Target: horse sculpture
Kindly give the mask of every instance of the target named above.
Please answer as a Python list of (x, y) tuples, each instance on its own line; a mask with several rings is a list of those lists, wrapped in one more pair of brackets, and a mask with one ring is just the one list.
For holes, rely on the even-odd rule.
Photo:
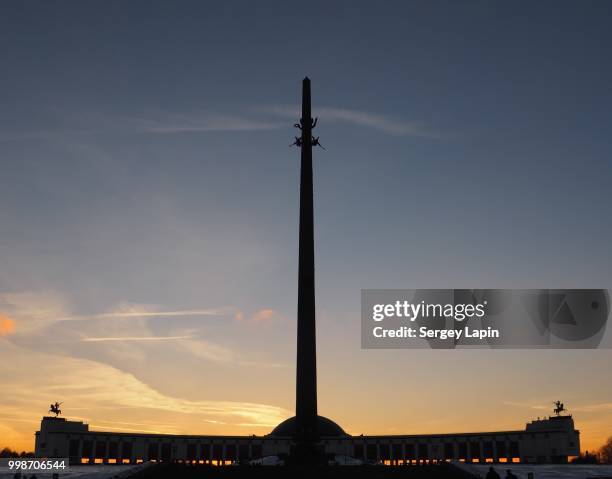
[(557, 400), (554, 404), (555, 405), (554, 412), (557, 415), (555, 416), (560, 416), (561, 412), (566, 411), (565, 407), (564, 409), (564, 405), (561, 401)]
[(54, 402), (56, 403), (50, 405), (50, 408), (48, 412), (55, 414), (55, 417), (58, 417), (61, 413), (60, 405), (63, 403)]

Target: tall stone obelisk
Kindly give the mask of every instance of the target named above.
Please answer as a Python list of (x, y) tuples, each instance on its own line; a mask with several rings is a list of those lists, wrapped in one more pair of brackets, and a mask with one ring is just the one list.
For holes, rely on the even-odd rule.
[(296, 435), (295, 439), (297, 451), (300, 456), (314, 454), (318, 440), (316, 357), (315, 296), (314, 247), (312, 146), (319, 143), (312, 135), (312, 130), (316, 125), (316, 121), (311, 118), (311, 96), (310, 81), (307, 77), (303, 79), (302, 100), (302, 115), (299, 124), (294, 125), (301, 130), (301, 137), (296, 139), (296, 144), (301, 147), (300, 211), (299, 236), (298, 308), (297, 313), (297, 359), (296, 382)]

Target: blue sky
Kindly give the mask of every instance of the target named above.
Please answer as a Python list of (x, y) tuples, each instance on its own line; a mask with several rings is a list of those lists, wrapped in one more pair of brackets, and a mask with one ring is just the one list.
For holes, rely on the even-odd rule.
[[(292, 410), (297, 263), (298, 151), (290, 148), (303, 75), (313, 79), (313, 113), (320, 117), (317, 131), (326, 150), (315, 150), (315, 218), (321, 410), (352, 432), (474, 430), (518, 425), (558, 395), (584, 411), (582, 421), (594, 443), (602, 439), (612, 422), (611, 389), (597, 383), (612, 358), (608, 351), (484, 352), (361, 351), (358, 344), (360, 288), (500, 288), (611, 287), (612, 273), (609, 251), (612, 166), (609, 140), (611, 123), (610, 4), (601, 2), (312, 2), (305, 6), (294, 2), (4, 2), (0, 19), (0, 50), (4, 66), (0, 81), (0, 311), (15, 327), (0, 339), (0, 356), (10, 383), (18, 361), (29, 374), (41, 363), (67, 362), (64, 369), (99, 368), (101, 377), (126, 375), (151, 393), (151, 405), (173, 397), (164, 431), (262, 432)], [(427, 393), (443, 398), (457, 390), (457, 367), (483, 371), (480, 378), (465, 379), (466, 400), (483, 418), (467, 423), (422, 398), (405, 399), (413, 388), (403, 369), (424, 360), (431, 368), (418, 373)], [(204, 423), (180, 422), (184, 404), (175, 401), (230, 401), (270, 406), (252, 422), (202, 413)], [(341, 398), (358, 393), (364, 383), (377, 385), (382, 400), (409, 409), (404, 418), (362, 413), (373, 404), (365, 399), (346, 411)], [(53, 396), (30, 401), (18, 424), (0, 418), (5, 433), (22, 445)], [(488, 401), (490, 376), (507, 370), (508, 387)], [(9, 397), (17, 411), (27, 395), (28, 381), (23, 382), (23, 398), (16, 391)], [(507, 418), (496, 415), (505, 402), (515, 403)], [(100, 420), (99, 410), (92, 404), (84, 419)], [(120, 429), (132, 416), (113, 412)], [(443, 385), (428, 385), (430, 376), (444, 378)], [(538, 388), (525, 396), (525, 380)], [(594, 374), (566, 380), (586, 370)]]

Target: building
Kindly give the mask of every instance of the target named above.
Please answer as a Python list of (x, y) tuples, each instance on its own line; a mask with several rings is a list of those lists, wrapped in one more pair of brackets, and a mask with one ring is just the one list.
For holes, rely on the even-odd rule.
[[(350, 436), (330, 420), (320, 430), (320, 437), (325, 453), (340, 456), (349, 456), (369, 462), (382, 462), (396, 465), (447, 460), (471, 462), (495, 462), (566, 463), (569, 457), (579, 455), (579, 431), (575, 430), (572, 416), (556, 416), (528, 423), (524, 430), (472, 433), (416, 435), (370, 436)], [(293, 437), (286, 434), (282, 422), (271, 434), (264, 436), (221, 436), (167, 435), (90, 431), (87, 424), (54, 417), (43, 417), (40, 429), (36, 434), (35, 450), (38, 457), (69, 457), (72, 463), (137, 463), (145, 461), (179, 461), (218, 464), (233, 462), (244, 462), (266, 456), (282, 456), (290, 453)]]
[(336, 423), (318, 414), (316, 364), (314, 241), (312, 147), (320, 144), (318, 138), (311, 134), (318, 121), (312, 118), (310, 80), (304, 78), (302, 94), (302, 118), (295, 125), (302, 133), (294, 142), (301, 150), (298, 293), (297, 324), (296, 415), (279, 424), (268, 436), (192, 436), (119, 433), (89, 431), (87, 424), (54, 417), (43, 417), (40, 431), (36, 433), (36, 455), (40, 457), (68, 457), (75, 462), (199, 461), (216, 463), (237, 462), (271, 456), (285, 455), (295, 463), (302, 464), (322, 463), (331, 455), (392, 464), (448, 460), (476, 462), (567, 462), (568, 457), (579, 455), (579, 432), (575, 430), (572, 416), (558, 416), (536, 421), (527, 425), (525, 430), (481, 433), (383, 436), (350, 436)]

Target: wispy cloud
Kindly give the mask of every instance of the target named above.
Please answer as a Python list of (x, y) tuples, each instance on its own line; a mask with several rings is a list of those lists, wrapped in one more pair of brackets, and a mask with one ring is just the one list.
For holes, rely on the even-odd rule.
[(52, 291), (22, 291), (18, 292), (0, 292), (0, 307), (4, 312), (8, 314), (15, 324), (15, 335), (20, 335), (28, 333), (41, 328), (60, 317), (66, 315), (66, 311), (68, 307), (62, 296), (56, 292)]
[(610, 411), (612, 412), (612, 403), (606, 403), (586, 404), (577, 406), (572, 406), (572, 411), (582, 412), (595, 413)]
[[(571, 406), (571, 411), (589, 413), (594, 413), (612, 411), (612, 402), (590, 403), (582, 403), (575, 401)], [(528, 409), (547, 411), (552, 413), (553, 409), (553, 402), (548, 403), (536, 402), (524, 402), (504, 401), (503, 404), (510, 406)]]
[(173, 341), (178, 340), (191, 339), (193, 336), (148, 336), (146, 337), (87, 337), (81, 338), (81, 342), (98, 342), (121, 341), (128, 341), (132, 342), (147, 341)]
[(250, 118), (242, 116), (235, 116), (205, 113), (193, 115), (179, 115), (173, 114), (162, 116), (156, 119), (148, 118), (132, 118), (128, 119), (129, 124), (137, 131), (154, 134), (196, 133), (201, 132), (242, 131), (253, 131), (277, 129), (286, 126), (282, 123)]
[[(58, 292), (50, 291), (25, 291), (21, 292), (0, 293), (0, 336), (10, 334), (14, 332), (23, 335), (69, 321), (78, 321), (105, 324), (107, 329), (111, 326), (108, 320), (116, 321), (123, 329), (125, 321), (134, 322), (134, 327), (142, 327), (144, 321), (154, 318), (163, 318), (174, 319), (184, 317), (231, 317), (236, 314), (237, 308), (230, 306), (211, 308), (183, 309), (164, 309), (158, 305), (123, 302), (103, 312), (87, 314), (71, 314), (71, 308), (65, 297)], [(112, 336), (106, 331), (105, 337)], [(142, 336), (132, 334), (127, 336)]]
[(254, 312), (250, 317), (242, 311), (237, 311), (234, 315), (235, 319), (240, 322), (247, 320), (247, 322), (254, 323), (264, 323), (269, 322), (276, 319), (283, 319), (279, 312), (274, 309), (270, 308), (264, 308)]
[(212, 424), (222, 424), (220, 425), (226, 424), (226, 423), (222, 421), (213, 420), (207, 419), (209, 420), (204, 420), (204, 422)]
[(26, 317), (33, 320), (45, 320), (61, 316), (65, 311), (67, 306), (61, 295), (53, 291), (21, 291), (17, 292), (4, 292), (0, 293), (0, 305), (5, 310), (11, 311), (18, 320), (21, 317)]
[(258, 311), (252, 316), (252, 320), (255, 322), (261, 322), (268, 321), (276, 317), (278, 313), (273, 309), (268, 309), (263, 309)]
[[(233, 307), (186, 309), (165, 308), (150, 304), (120, 303), (99, 314), (70, 315), (73, 305), (69, 297), (56, 292), (30, 292), (0, 293), (0, 307), (5, 317), (14, 322), (16, 332), (0, 336), (0, 384), (11, 384), (10, 391), (3, 395), (3, 411), (11, 420), (0, 419), (0, 436), (9, 444), (29, 450), (36, 421), (48, 408), (47, 398), (64, 401), (68, 418), (75, 414), (101, 429), (165, 433), (239, 433), (249, 424), (248, 433), (263, 433), (290, 415), (282, 408), (267, 404), (222, 400), (217, 391), (213, 398), (207, 390), (196, 393), (189, 388), (173, 388), (168, 374), (187, 379), (197, 368), (213, 378), (220, 371), (242, 368), (285, 368), (289, 366), (262, 355), (244, 352), (231, 341), (229, 346), (215, 342), (215, 332), (224, 327), (223, 323), (208, 324), (198, 319), (198, 315), (211, 316), (226, 312), (230, 318), (238, 311)], [(153, 372), (158, 366), (165, 370), (161, 378)], [(149, 321), (161, 317), (175, 318), (162, 321)], [(10, 322), (2, 327), (11, 332)], [(237, 327), (231, 320), (226, 326)]]
[(199, 340), (185, 340), (181, 342), (181, 347), (195, 357), (215, 362), (238, 362), (238, 356), (231, 350), (220, 345), (201, 339)]
[[(75, 417), (70, 413), (78, 410), (78, 416), (103, 429), (164, 432), (169, 433), (202, 433), (197, 424), (221, 425), (226, 424), (232, 427), (247, 423), (256, 428), (267, 428), (280, 422), (289, 415), (289, 411), (279, 407), (261, 403), (215, 400), (197, 400), (178, 397), (160, 391), (129, 373), (96, 361), (47, 354), (23, 349), (6, 342), (0, 350), (0, 381), (12, 384), (3, 397), (3, 413), (15, 422), (14, 426), (0, 426), (0, 431), (13, 441), (23, 443), (31, 440), (33, 419), (46, 411), (48, 398), (60, 397), (64, 404), (64, 412), (69, 417)], [(15, 375), (14, 364), (28, 371), (27, 375)], [(32, 394), (32, 384), (36, 384), (36, 394)]]
[[(58, 121), (38, 130), (24, 131), (10, 130), (0, 131), (0, 142), (12, 141), (49, 140), (58, 138), (91, 136), (102, 132), (124, 134), (128, 133), (159, 135), (218, 132), (240, 132), (274, 130), (288, 127), (291, 123), (284, 119), (297, 120), (301, 114), (298, 106), (282, 105), (274, 105), (266, 107), (250, 109), (246, 108), (242, 112), (230, 113), (207, 111), (178, 112), (168, 111), (149, 111), (138, 115), (91, 112), (54, 112), (63, 121)], [(330, 122), (347, 123), (373, 129), (390, 135), (441, 138), (441, 134), (422, 122), (412, 121), (379, 113), (347, 108), (329, 107), (318, 107), (314, 113), (323, 121)], [(60, 124), (61, 128), (54, 125)]]
[[(320, 107), (313, 113), (323, 121), (348, 123), (374, 129), (390, 135), (403, 136), (417, 136), (421, 137), (438, 138), (442, 136), (439, 133), (435, 132), (422, 122), (411, 122), (398, 118), (376, 113), (344, 108)], [(262, 110), (275, 115), (285, 118), (291, 118), (296, 119), (300, 117), (300, 112), (299, 108), (285, 105), (279, 105), (263, 108)]]
[(503, 404), (508, 406), (524, 408), (528, 409), (541, 410), (548, 410), (552, 411), (552, 400), (550, 403), (551, 405), (539, 403), (529, 402), (504, 401)]
[(121, 432), (132, 432), (152, 434), (171, 434), (176, 433), (177, 429), (170, 425), (163, 428), (152, 429), (146, 428), (132, 428), (124, 426), (107, 426), (109, 425), (91, 423), (89, 425), (91, 430), (99, 430), (103, 431), (108, 430), (113, 430)]
[(115, 133), (123, 135), (133, 133), (140, 134), (165, 135), (189, 133), (225, 132), (243, 132), (271, 130), (286, 127), (286, 123), (262, 118), (260, 115), (256, 116), (249, 112), (230, 114), (211, 111), (196, 111), (187, 113), (167, 111), (151, 111), (138, 115), (125, 115), (112, 112), (105, 113), (84, 111), (80, 112), (58, 110), (48, 118), (48, 123), (32, 129), (17, 129), (9, 126), (0, 131), (0, 142), (45, 141), (78, 137), (83, 138), (101, 134)]
[(275, 363), (256, 361), (249, 361), (241, 360), (237, 363), (244, 366), (250, 366), (260, 368), (279, 368), (283, 369), (292, 367), (294, 366), (284, 363)]
[(247, 360), (242, 356), (229, 349), (217, 344), (201, 339), (190, 339), (188, 340), (180, 340), (181, 348), (190, 352), (193, 356), (213, 362), (230, 363), (245, 366), (260, 368), (286, 368), (289, 366), (284, 363), (275, 363), (271, 362)]
[[(92, 349), (81, 350), (77, 345), (84, 343), (105, 345), (95, 349), (97, 358), (114, 364), (128, 361), (132, 363), (145, 363), (153, 345), (163, 344), (189, 354), (194, 358), (213, 362), (261, 368), (287, 368), (286, 364), (248, 358), (240, 353), (202, 337), (202, 327), (181, 327), (179, 322), (169, 321), (164, 325), (164, 335), (151, 328), (147, 320), (154, 318), (177, 319), (183, 317), (238, 317), (242, 313), (232, 306), (215, 308), (160, 310), (158, 305), (123, 302), (102, 313), (79, 315), (67, 314), (70, 309), (68, 304), (59, 292), (41, 292), (0, 293), (0, 304), (12, 314), (9, 322), (0, 322), (3, 334), (7, 337), (16, 328), (11, 318), (16, 318), (19, 334), (11, 335), (9, 339), (22, 346), (67, 354), (71, 351), (80, 356), (85, 352), (91, 353)], [(269, 308), (257, 311), (248, 318), (251, 324), (267, 322), (274, 318), (280, 317), (275, 310)], [(48, 328), (54, 328), (54, 336), (62, 339), (48, 339)], [(69, 321), (82, 321), (77, 328)]]
[(193, 316), (223, 316), (233, 314), (234, 308), (219, 308), (217, 309), (176, 310), (166, 311), (136, 310), (128, 311), (117, 311), (104, 313), (84, 315), (67, 316), (55, 319), (58, 321), (71, 321), (84, 320), (107, 319), (145, 318), (156, 317), (170, 317)]

